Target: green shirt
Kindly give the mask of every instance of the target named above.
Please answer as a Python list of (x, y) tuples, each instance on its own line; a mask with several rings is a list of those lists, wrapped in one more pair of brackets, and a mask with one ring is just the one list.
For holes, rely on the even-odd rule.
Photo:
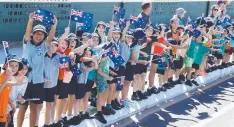
[(187, 57), (192, 58), (190, 59), (194, 59), (195, 55), (197, 52), (199, 47), (199, 43), (195, 40), (192, 40), (190, 45), (186, 53)]
[[(109, 58), (106, 58), (105, 60), (99, 63), (99, 68), (101, 68), (103, 73), (106, 73), (104, 74), (109, 75), (109, 72), (110, 62)], [(96, 75), (96, 79), (100, 81), (106, 81), (106, 79), (104, 77), (97, 73)]]
[(210, 48), (205, 46), (201, 43), (199, 44), (199, 48), (196, 54), (194, 59), (194, 63), (195, 63), (200, 65), (202, 62), (204, 57), (210, 50)]
[(221, 51), (217, 53), (220, 54), (224, 54), (225, 50), (225, 40), (221, 40), (220, 39), (219, 44), (224, 44), (220, 47), (218, 48), (222, 50)]

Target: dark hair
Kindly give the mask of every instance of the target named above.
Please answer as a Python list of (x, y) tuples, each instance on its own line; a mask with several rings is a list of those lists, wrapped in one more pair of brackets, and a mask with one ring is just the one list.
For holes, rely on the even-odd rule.
[(145, 3), (142, 3), (141, 8), (143, 10), (144, 10), (148, 9), (151, 5), (151, 3), (149, 2)]
[[(91, 48), (87, 48), (83, 51), (85, 52), (80, 56), (83, 57), (84, 57), (86, 51), (90, 51), (91, 53), (91, 57), (93, 54), (93, 50), (92, 52)], [(87, 61), (89, 62), (83, 62), (86, 67), (91, 67), (91, 65), (92, 61)]]

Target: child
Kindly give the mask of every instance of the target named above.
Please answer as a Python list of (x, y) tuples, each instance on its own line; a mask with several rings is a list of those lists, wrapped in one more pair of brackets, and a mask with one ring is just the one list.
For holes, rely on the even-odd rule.
[(174, 15), (178, 18), (178, 22), (180, 26), (184, 26), (186, 24), (184, 24), (182, 19), (184, 18), (186, 11), (185, 12), (184, 8), (177, 8), (176, 11), (176, 15)]
[(9, 101), (9, 97), (11, 90), (12, 86), (17, 85), (22, 85), (24, 82), (25, 78), (23, 77), (15, 79), (14, 77), (23, 67), (23, 65), (20, 60), (16, 55), (8, 55), (5, 61), (5, 63), (3, 67), (4, 71), (0, 74), (0, 105), (1, 109), (0, 116), (0, 127), (5, 127), (5, 125), (7, 121), (7, 106)]
[(138, 18), (142, 18), (145, 22), (146, 21), (145, 25), (144, 25), (140, 28), (144, 29), (146, 26), (151, 24), (151, 21), (149, 16), (152, 10), (152, 3), (150, 2), (143, 2), (141, 5), (142, 12), (138, 15)]
[(50, 47), (51, 42), (54, 37), (56, 29), (57, 21), (56, 17), (54, 17), (54, 25), (51, 27), (49, 35), (47, 34), (46, 29), (45, 27), (41, 25), (36, 25), (32, 30), (33, 22), (33, 17), (34, 13), (29, 14), (29, 19), (25, 35), (24, 36), (24, 43), (27, 44), (26, 47), (23, 52), (25, 52), (26, 56), (25, 56), (32, 68), (32, 70), (29, 74), (28, 79), (28, 84), (24, 98), (25, 96), (26, 100), (28, 98), (37, 98), (41, 99), (37, 101), (33, 101), (30, 105), (30, 127), (36, 126), (36, 122), (39, 117), (40, 110), (41, 110), (45, 95), (44, 92), (44, 79), (43, 75), (44, 65), (44, 56), (47, 52), (47, 48)]
[[(103, 115), (103, 111), (104, 113), (105, 111), (104, 105), (105, 107), (105, 103), (107, 100), (109, 91), (108, 87), (107, 80), (112, 80), (114, 79), (110, 76), (109, 75), (110, 70), (109, 69), (110, 65), (109, 61), (110, 61), (108, 57), (104, 57), (102, 58), (101, 58), (97, 71), (96, 79), (97, 91), (98, 92), (97, 99), (97, 113), (95, 114), (95, 118), (99, 121), (104, 124), (108, 123), (107, 122)], [(102, 110), (103, 108), (104, 110)]]
[[(83, 110), (84, 104), (84, 98), (86, 91), (86, 85), (89, 72), (97, 67), (97, 64), (95, 64), (92, 62), (81, 62), (79, 66), (80, 66), (79, 68), (81, 72), (81, 74), (79, 74), (77, 78), (77, 82), (75, 95), (76, 101), (74, 102), (78, 103), (76, 105), (75, 112), (76, 116), (71, 119), (68, 123), (70, 125), (75, 125), (80, 124), (80, 122), (84, 119), (83, 116), (87, 115), (87, 112)], [(93, 53), (91, 49), (89, 48), (87, 49), (86, 49), (84, 53), (81, 57), (92, 58)], [(82, 110), (84, 112), (79, 112)]]
[(54, 121), (55, 108), (56, 100), (57, 99), (55, 96), (57, 91), (56, 91), (58, 72), (59, 74), (59, 62), (60, 54), (55, 52), (58, 50), (58, 44), (57, 40), (53, 40), (51, 44), (50, 50), (45, 54), (44, 63), (46, 65), (44, 69), (44, 78), (45, 82), (44, 86), (45, 92), (45, 99), (46, 105), (45, 114), (44, 127), (49, 127)]

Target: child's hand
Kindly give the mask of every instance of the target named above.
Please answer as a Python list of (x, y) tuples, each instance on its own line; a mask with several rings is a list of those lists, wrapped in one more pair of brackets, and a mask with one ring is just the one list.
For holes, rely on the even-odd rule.
[(118, 75), (114, 72), (110, 71), (110, 74), (114, 76), (116, 76)]
[(110, 21), (110, 27), (114, 28), (114, 24), (116, 24), (112, 21)]
[(141, 49), (145, 48), (147, 45), (147, 43), (143, 43), (141, 46)]
[(53, 21), (55, 26), (56, 24), (57, 26), (57, 17), (55, 15)]
[(46, 85), (51, 85), (52, 83), (52, 81), (50, 80), (45, 79), (44, 81)]
[(21, 104), (23, 104), (27, 101), (25, 99), (21, 97), (21, 98), (18, 99), (18, 102)]
[(29, 19), (33, 19), (33, 17), (35, 13), (36, 12), (33, 12), (29, 14)]
[(146, 61), (141, 62), (145, 65), (147, 65), (149, 63)]
[(65, 29), (65, 33), (70, 33), (70, 27), (66, 27)]
[(129, 20), (128, 22), (127, 20), (126, 25), (126, 27), (129, 27), (131, 25)]
[[(8, 80), (13, 76), (13, 74), (11, 68), (7, 67), (5, 68), (7, 68), (6, 71), (6, 76)], [(8, 65), (7, 64), (7, 66), (8, 66)]]
[(18, 85), (22, 85), (26, 82), (23, 81), (25, 81), (25, 77), (20, 77), (22, 78), (16, 79), (16, 84)]
[(93, 55), (95, 56), (92, 56), (92, 62), (96, 62), (97, 60), (97, 56)]

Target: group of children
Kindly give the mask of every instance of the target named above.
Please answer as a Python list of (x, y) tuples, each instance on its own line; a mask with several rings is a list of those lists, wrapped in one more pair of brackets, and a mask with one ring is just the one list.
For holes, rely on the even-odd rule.
[[(131, 23), (128, 21), (125, 28), (122, 30), (112, 21), (110, 21), (110, 28), (108, 33), (106, 33), (106, 23), (102, 21), (98, 22), (93, 33), (88, 33), (84, 32), (81, 36), (70, 32), (70, 27), (66, 28), (64, 34), (60, 37), (56, 39), (55, 35), (57, 20), (54, 16), (54, 24), (51, 28), (48, 34), (44, 26), (40, 25), (33, 26), (33, 12), (29, 16), (29, 20), (23, 42), (23, 56), (21, 60), (15, 54), (9, 54), (6, 59), (0, 78), (0, 127), (13, 127), (13, 116), (16, 110), (17, 102), (19, 106), (19, 111), (17, 115), (17, 126), (22, 127), (24, 119), (28, 106), (30, 111), (29, 122), (30, 127), (38, 126), (40, 112), (43, 106), (43, 102), (46, 102), (44, 127), (56, 127), (74, 125), (80, 124), (82, 120), (94, 118), (104, 124), (108, 123), (103, 115), (114, 115), (116, 111), (125, 108), (129, 108), (129, 104), (146, 99), (153, 94), (158, 94), (174, 87), (175, 85), (184, 83), (189, 86), (196, 85), (200, 85), (195, 81), (198, 76), (212, 71), (233, 65), (230, 59), (234, 50), (233, 27), (232, 23), (224, 25), (217, 23), (217, 19), (231, 18), (226, 13), (226, 7), (227, 3), (218, 1), (218, 5), (212, 6), (210, 15), (207, 17), (198, 17), (194, 24), (184, 23), (183, 18), (186, 12), (183, 8), (177, 8), (176, 13), (170, 21), (169, 27), (163, 24), (156, 26), (152, 25), (149, 17), (152, 7), (152, 3), (142, 3), (142, 12), (138, 15), (147, 22), (143, 29), (130, 30)], [(114, 47), (117, 55), (122, 57), (125, 62), (117, 67), (108, 55), (104, 55), (106, 50), (102, 50), (104, 46)], [(88, 111), (87, 111), (89, 104), (97, 109), (96, 115), (90, 116)], [(69, 63), (65, 64), (61, 64), (61, 58), (69, 57)], [(131, 100), (128, 98), (130, 86), (134, 88), (131, 96)], [(142, 30), (145, 35), (142, 37), (136, 33), (141, 32)], [(155, 85), (155, 76), (156, 72), (158, 76), (158, 81)], [(147, 83), (149, 88), (144, 89)], [(148, 81), (146, 77), (149, 70)], [(78, 68), (80, 73), (76, 74)]]

